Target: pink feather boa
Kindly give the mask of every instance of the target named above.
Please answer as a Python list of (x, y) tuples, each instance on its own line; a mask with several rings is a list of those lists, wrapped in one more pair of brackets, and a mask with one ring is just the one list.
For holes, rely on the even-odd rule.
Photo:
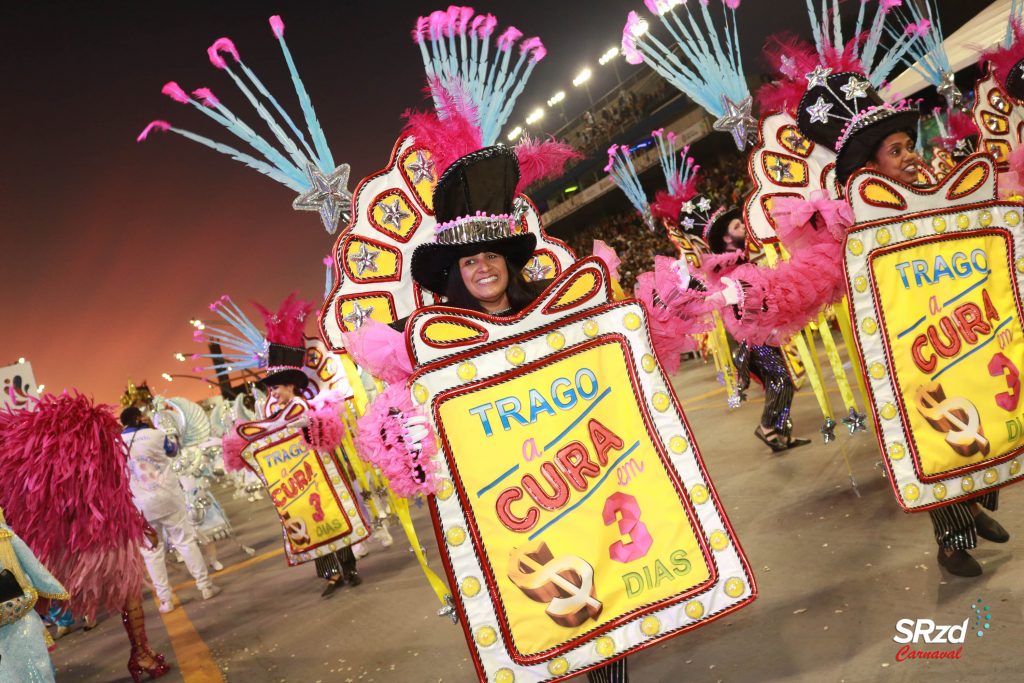
[(420, 494), (429, 495), (435, 492), (437, 464), (432, 460), (437, 450), (436, 439), (428, 423), (426, 427), (428, 433), (421, 443), (421, 450), (417, 451), (411, 447), (406, 436), (405, 424), (411, 417), (423, 417), (422, 411), (414, 406), (409, 392), (404, 383), (391, 385), (372, 402), (359, 422), (357, 441), (361, 456), (381, 469), (395, 494), (402, 497), (410, 498)]
[(702, 267), (713, 290), (722, 286), (721, 278), (728, 277), (742, 284), (743, 295), (739, 305), (722, 307), (723, 320), (727, 328), (737, 339), (754, 344), (780, 345), (808, 324), (825, 305), (839, 301), (845, 293), (845, 280), (842, 262), (845, 231), (853, 222), (852, 211), (845, 201), (828, 199), (824, 194), (816, 194), (809, 200), (798, 198), (778, 198), (772, 213), (780, 236), (792, 256), (771, 269), (746, 262), (730, 268), (735, 255), (724, 255), (704, 260)]
[(334, 389), (322, 391), (309, 400), (310, 410), (307, 414), (308, 422), (303, 434), (307, 437), (307, 441), (316, 451), (328, 453), (342, 444), (345, 431), (345, 425), (339, 413), (346, 397), (341, 391)]
[(571, 160), (579, 159), (583, 156), (569, 145), (552, 138), (543, 141), (539, 141), (529, 137), (525, 137), (514, 148), (520, 167), (520, 178), (515, 191), (517, 195), (537, 181), (558, 176), (562, 173), (565, 164)]
[(989, 62), (1000, 85), (1005, 88), (1006, 80), (1014, 66), (1024, 58), (1024, 23), (1018, 18), (1014, 18), (1012, 22), (1013, 38), (1010, 46), (1006, 47), (1000, 42), (997, 47), (980, 53), (979, 58), (979, 64), (982, 68), (982, 74), (985, 74), (984, 63)]
[(97, 615), (103, 610), (120, 610), (129, 598), (139, 595), (144, 569), (137, 549), (142, 541), (143, 520), (133, 502), (128, 483), (125, 446), (121, 438), (121, 426), (112, 414), (113, 407), (96, 403), (77, 392), (57, 395), (48, 394), (35, 401), (33, 409), (0, 411), (0, 460), (4, 474), (0, 479), (0, 500), (10, 525), (71, 594), (71, 610), (84, 615)]
[(358, 330), (342, 333), (345, 348), (356, 364), (371, 375), (390, 384), (403, 383), (411, 375), (413, 367), (412, 361), (405, 343), (404, 335), (389, 326), (369, 318)]
[(269, 342), (297, 348), (301, 348), (305, 346), (304, 328), (306, 319), (314, 307), (312, 302), (299, 299), (296, 292), (292, 292), (281, 304), (277, 311), (272, 311), (254, 302), (254, 306), (258, 309), (264, 318), (266, 330), (266, 337)]
[(229, 472), (238, 471), (249, 469), (249, 467), (242, 457), (241, 454), (248, 442), (236, 432), (237, 424), (231, 428), (227, 430), (222, 439), (223, 458), (224, 462), (225, 470)]
[(699, 344), (695, 335), (707, 332), (712, 326), (710, 316), (711, 307), (706, 301), (702, 293), (680, 287), (679, 277), (673, 269), (673, 260), (663, 256), (655, 256), (655, 271), (642, 273), (637, 279), (634, 294), (643, 305), (647, 314), (652, 344), (659, 361), (668, 374), (673, 374), (679, 369), (681, 354), (696, 349)]

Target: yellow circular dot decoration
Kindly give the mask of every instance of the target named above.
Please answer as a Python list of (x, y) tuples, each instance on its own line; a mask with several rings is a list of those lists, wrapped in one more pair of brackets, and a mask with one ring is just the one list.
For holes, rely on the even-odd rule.
[(1015, 210), (1011, 210), (1004, 214), (1004, 220), (1008, 226), (1013, 227), (1017, 226), (1021, 221), (1021, 216), (1019, 212)]
[(452, 481), (446, 478), (441, 480), (437, 494), (437, 497), (442, 500), (446, 500), (450, 498), (454, 492), (454, 487)]
[(889, 455), (892, 460), (898, 460), (903, 458), (906, 453), (905, 448), (902, 443), (893, 443), (889, 448)]
[(855, 289), (858, 293), (862, 293), (866, 290), (868, 285), (868, 279), (862, 275), (858, 276), (854, 279), (854, 285)]
[(947, 493), (946, 485), (940, 483), (933, 485), (933, 494), (936, 499), (940, 500), (944, 499)]
[(676, 435), (669, 440), (669, 445), (671, 451), (677, 454), (680, 454), (686, 451), (689, 445), (684, 437)]
[(602, 636), (595, 641), (595, 649), (598, 655), (605, 657), (612, 655), (615, 651), (615, 641), (610, 637), (606, 636)]
[(653, 372), (656, 368), (656, 360), (653, 355), (649, 354), (644, 354), (641, 359), (641, 364), (643, 369), (648, 373)]
[(466, 533), (464, 529), (460, 527), (453, 527), (447, 532), (446, 537), (447, 541), (450, 545), (457, 546), (462, 544), (466, 539)]
[(994, 468), (986, 469), (983, 475), (983, 481), (987, 484), (991, 484), (995, 483), (998, 479), (998, 471)]
[(966, 476), (961, 481), (961, 489), (964, 491), (972, 491), (974, 488), (974, 479), (970, 476)]
[(467, 577), (460, 583), (460, 589), (463, 595), (467, 597), (474, 597), (479, 593), (481, 586), (480, 581), (474, 577)]
[(891, 233), (887, 228), (883, 228), (878, 230), (876, 234), (876, 241), (880, 244), (884, 245), (888, 243), (891, 239)]
[(993, 217), (991, 211), (987, 210), (982, 210), (979, 215), (979, 224), (983, 227), (988, 227), (991, 225)]
[(340, 485), (342, 481), (340, 477), (338, 476), (332, 476), (331, 478), (331, 482), (336, 485)]
[(738, 578), (731, 578), (726, 581), (724, 591), (729, 597), (736, 598), (743, 594), (746, 589), (744, 581)]
[(498, 638), (496, 632), (491, 626), (484, 626), (477, 630), (475, 637), (476, 642), (481, 646), (486, 647), (494, 644)]
[(472, 380), (477, 375), (477, 369), (474, 363), (466, 361), (458, 365), (457, 374), (461, 380)]
[(1016, 268), (1018, 272), (1024, 273), (1024, 258), (1020, 258), (1016, 260)]
[(657, 634), (660, 630), (661, 625), (659, 619), (653, 616), (646, 616), (641, 623), (641, 630), (645, 635), (652, 636)]
[(869, 370), (870, 375), (875, 379), (881, 379), (885, 377), (886, 373), (884, 365), (878, 362), (875, 362), (870, 365)]
[(494, 683), (514, 683), (515, 679), (515, 675), (510, 669), (502, 668), (495, 672)]
[(905, 237), (910, 238), (914, 237), (917, 233), (917, 229), (916, 225), (912, 222), (906, 222), (901, 225), (901, 232)]
[(695, 620), (701, 618), (704, 614), (704, 605), (698, 600), (692, 600), (686, 604), (684, 611), (687, 616), (688, 617)]
[(919, 487), (915, 484), (909, 484), (903, 489), (904, 498), (910, 501), (916, 501), (920, 496), (920, 492)]
[(655, 392), (652, 398), (652, 403), (655, 409), (660, 412), (667, 410), (670, 404), (670, 400), (668, 394), (658, 391), (660, 392)]
[(641, 323), (640, 316), (635, 313), (630, 312), (625, 316), (623, 321), (626, 328), (630, 330), (636, 330), (640, 327)]
[(864, 332), (865, 333), (870, 335), (875, 333), (877, 330), (877, 322), (872, 318), (866, 318), (861, 322), (861, 327)]
[(690, 491), (690, 496), (695, 504), (704, 504), (709, 498), (709, 493), (707, 488), (702, 484), (695, 484)]
[(506, 360), (513, 365), (520, 365), (525, 361), (526, 355), (522, 348), (518, 346), (511, 346), (506, 351)]
[(589, 320), (583, 324), (583, 328), (584, 334), (589, 337), (595, 337), (599, 332), (599, 327), (597, 323), (593, 320)]
[(558, 332), (553, 332), (548, 335), (546, 340), (549, 347), (555, 350), (558, 350), (564, 347), (565, 343), (565, 339), (564, 335)]
[(944, 217), (939, 216), (932, 219), (932, 226), (934, 231), (940, 233), (944, 232), (947, 228), (947, 224)]
[(428, 399), (429, 395), (427, 389), (423, 385), (416, 383), (413, 387), (413, 396), (418, 404), (424, 404)]
[(965, 214), (961, 214), (957, 216), (956, 221), (957, 227), (960, 229), (966, 229), (970, 227), (970, 217)]
[(1019, 460), (1016, 460), (1011, 463), (1009, 470), (1010, 476), (1016, 476), (1021, 470), (1021, 464)]
[(557, 657), (549, 662), (548, 667), (548, 672), (552, 675), (556, 676), (561, 675), (567, 672), (569, 668), (568, 662), (562, 657)]
[(848, 248), (851, 254), (858, 256), (862, 254), (864, 249), (863, 244), (859, 239), (851, 239), (848, 243)]
[(897, 414), (897, 410), (895, 406), (891, 403), (887, 403), (882, 406), (880, 413), (883, 419), (890, 420), (895, 418)]
[(728, 547), (729, 542), (728, 537), (722, 530), (715, 530), (710, 536), (710, 544), (712, 548), (717, 551), (720, 551)]

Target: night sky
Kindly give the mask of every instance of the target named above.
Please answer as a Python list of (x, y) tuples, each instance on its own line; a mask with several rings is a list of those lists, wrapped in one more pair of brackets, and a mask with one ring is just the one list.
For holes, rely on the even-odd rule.
[[(229, 144), (234, 138), (193, 109), (160, 95), (161, 85), (173, 79), (188, 91), (205, 85), (243, 119), (261, 131), (258, 118), (225, 74), (208, 63), (205, 50), (218, 36), (232, 37), (242, 57), (298, 121), (302, 119), (281, 53), (266, 20), (279, 13), (286, 24), (286, 37), (336, 160), (352, 165), (351, 184), (385, 164), (409, 107), (424, 106), (422, 61), (409, 33), (417, 16), (445, 6), (421, 2), (246, 2), (7, 2), (0, 4), (3, 105), (0, 111), (3, 151), (0, 182), (0, 228), (3, 302), (0, 366), (25, 356), (48, 391), (75, 387), (105, 402), (115, 402), (129, 378), (148, 381), (158, 392), (201, 399), (212, 393), (200, 381), (176, 380), (172, 386), (160, 378), (162, 372), (192, 374), (193, 362), (178, 363), (172, 354), (202, 350), (191, 339), (190, 317), (208, 317), (207, 303), (225, 293), (247, 306), (251, 300), (274, 306), (291, 290), (320, 303), (324, 285), (323, 258), (334, 244), (315, 214), (292, 211), (292, 191), (228, 158), (172, 134), (155, 134), (139, 145), (134, 138), (151, 119), (162, 119)], [(567, 91), (566, 109), (571, 117), (583, 110), (587, 95), (571, 86), (572, 77), (585, 65), (595, 69), (591, 87), (595, 99), (615, 85), (613, 70), (596, 64), (601, 52), (618, 43), (627, 11), (644, 9), (641, 1), (575, 0), (544, 2), (476, 2), (474, 8), (496, 14), (500, 31), (509, 24), (543, 39), (549, 54), (537, 67), (507, 126), (506, 132), (560, 88)], [(759, 48), (768, 34), (795, 27), (805, 32), (804, 0), (745, 0), (738, 13), (748, 68), (756, 67)], [(939, 2), (948, 34), (972, 12), (962, 0)], [(618, 61), (623, 77), (634, 68)]]

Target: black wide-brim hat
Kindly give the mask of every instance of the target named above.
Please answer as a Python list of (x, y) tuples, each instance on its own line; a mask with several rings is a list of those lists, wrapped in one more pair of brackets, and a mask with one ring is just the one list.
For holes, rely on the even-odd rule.
[[(836, 163), (836, 176), (840, 186), (845, 187), (847, 181), (854, 172), (873, 160), (879, 146), (888, 136), (898, 132), (906, 132), (912, 141), (916, 144), (917, 134), (917, 125), (920, 115), (918, 109), (891, 109), (886, 107), (877, 109), (864, 117), (866, 121), (850, 134), (838, 153)], [(871, 118), (877, 112), (877, 118)]]
[(267, 376), (259, 381), (264, 385), (269, 387), (287, 384), (294, 385), (297, 391), (304, 389), (308, 386), (309, 378), (302, 369), (305, 360), (306, 348), (288, 346), (281, 344), (271, 343), (268, 348), (267, 357)]
[(517, 234), (513, 216), (515, 192), (520, 176), (518, 160), (513, 150), (501, 144), (482, 149), (461, 157), (442, 173), (433, 192), (433, 205), (438, 227), (434, 241), (420, 245), (414, 250), (411, 261), (411, 275), (420, 286), (442, 296), (447, 295), (447, 284), (451, 271), (461, 257), (486, 252), (494, 252), (504, 256), (511, 275), (525, 267), (536, 248), (536, 236), (524, 231)]

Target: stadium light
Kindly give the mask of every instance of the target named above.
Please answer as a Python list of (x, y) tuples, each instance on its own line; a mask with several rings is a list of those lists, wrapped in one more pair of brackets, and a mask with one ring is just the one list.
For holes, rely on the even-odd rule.
[(37, 386), (37, 393), (41, 394), (44, 390), (45, 388), (45, 384), (41, 384)]
[(183, 362), (187, 359), (186, 358), (184, 354), (180, 352), (175, 352), (174, 357), (178, 362)]
[(26, 361), (24, 357), (19, 357), (17, 362), (20, 364), (24, 364)]
[(543, 118), (545, 113), (543, 108), (539, 107), (531, 112), (526, 118), (525, 120), (528, 125), (532, 125), (539, 121)]
[(589, 81), (592, 75), (592, 70), (588, 67), (578, 73), (572, 82), (575, 87), (583, 85)]
[(614, 59), (619, 56), (620, 52), (618, 48), (613, 46), (606, 51), (599, 59), (599, 64), (603, 66), (610, 62)]
[(161, 377), (166, 380), (166, 381), (171, 382), (173, 381), (173, 377), (168, 373), (164, 372), (166, 373), (162, 373)]
[(548, 106), (551, 107), (562, 102), (565, 99), (566, 95), (565, 91), (559, 91), (549, 98), (547, 102)]
[(523, 131), (522, 126), (517, 126), (508, 133), (507, 138), (509, 141), (513, 141), (519, 138)]
[(639, 37), (645, 34), (649, 29), (649, 23), (645, 19), (641, 18), (635, 25), (634, 23), (631, 33), (634, 37)]

